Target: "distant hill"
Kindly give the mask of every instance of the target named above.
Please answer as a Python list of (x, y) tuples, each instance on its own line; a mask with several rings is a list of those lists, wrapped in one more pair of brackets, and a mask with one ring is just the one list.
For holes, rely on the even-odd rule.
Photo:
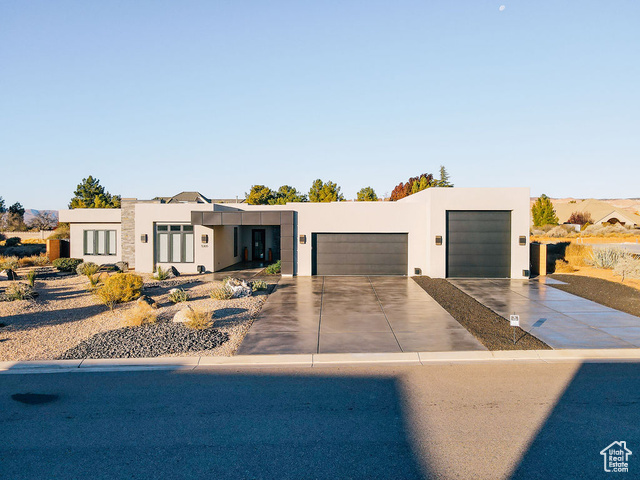
[(29, 209), (25, 209), (24, 218), (25, 223), (30, 223), (28, 222), (41, 212), (46, 212), (51, 213), (55, 216), (56, 220), (59, 218), (57, 210), (43, 210)]

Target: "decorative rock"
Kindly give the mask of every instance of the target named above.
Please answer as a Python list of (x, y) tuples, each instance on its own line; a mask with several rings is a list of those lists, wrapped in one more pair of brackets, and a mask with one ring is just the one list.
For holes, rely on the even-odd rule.
[(252, 292), (251, 287), (244, 281), (240, 281), (232, 279), (227, 282), (227, 286), (232, 292), (232, 298), (238, 298), (243, 297), (250, 296)]
[(172, 265), (169, 269), (170, 277), (168, 278), (173, 278), (179, 276), (180, 276), (180, 274), (178, 270), (173, 266)]
[(175, 313), (175, 314), (173, 318), (173, 322), (180, 323), (184, 323), (188, 321), (189, 319), (187, 315), (190, 309), (188, 307), (182, 309)]
[(18, 277), (16, 273), (11, 269), (7, 269), (3, 271), (0, 271), (0, 280), (18, 280)]
[(127, 272), (128, 270), (128, 264), (127, 262), (119, 261), (120, 262), (116, 262), (115, 265), (118, 269), (119, 271), (123, 272)]
[(146, 304), (150, 306), (155, 309), (159, 307), (158, 306), (157, 302), (147, 295), (143, 295), (138, 298), (137, 303), (142, 304)]

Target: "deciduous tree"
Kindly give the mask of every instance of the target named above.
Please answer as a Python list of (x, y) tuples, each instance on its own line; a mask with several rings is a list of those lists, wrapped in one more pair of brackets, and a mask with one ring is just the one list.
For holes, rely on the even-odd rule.
[(340, 187), (335, 183), (330, 181), (324, 182), (320, 179), (318, 179), (313, 182), (309, 192), (309, 201), (314, 202), (322, 202), (343, 201), (344, 197), (340, 192)]
[(401, 200), (400, 199), (428, 188), (434, 185), (433, 175), (424, 173), (416, 177), (412, 177), (405, 183), (398, 184), (392, 191), (390, 199), (393, 201)]
[(368, 186), (367, 187), (363, 187), (357, 194), (357, 200), (360, 201), (377, 201), (378, 199), (377, 195), (372, 187)]
[(251, 205), (268, 205), (271, 201), (275, 199), (275, 193), (269, 188), (263, 185), (253, 185), (250, 190), (250, 192), (245, 194), (246, 202)]

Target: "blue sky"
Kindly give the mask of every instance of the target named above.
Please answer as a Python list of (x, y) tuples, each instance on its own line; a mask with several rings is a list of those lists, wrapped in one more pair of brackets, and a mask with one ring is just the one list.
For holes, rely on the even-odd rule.
[(640, 1), (623, 1), (375, 1), (61, 1), (0, 1), (0, 194), (9, 203), (19, 201), (28, 208), (65, 208), (78, 181), (92, 173), (110, 192), (143, 199), (193, 189), (213, 197), (240, 197), (254, 184), (290, 184), (306, 192), (315, 178), (337, 181), (349, 199), (366, 184), (383, 194), (408, 177), (446, 166), (456, 186), (530, 186), (533, 195), (592, 197), (640, 197)]

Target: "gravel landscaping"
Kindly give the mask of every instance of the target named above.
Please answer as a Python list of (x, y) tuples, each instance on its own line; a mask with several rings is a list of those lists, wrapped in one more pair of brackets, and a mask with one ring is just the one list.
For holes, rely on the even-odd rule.
[(553, 287), (609, 307), (640, 317), (640, 290), (615, 282), (602, 279), (572, 274), (554, 274), (549, 277), (566, 283), (566, 285), (549, 285)]
[[(122, 335), (124, 317), (135, 302), (117, 305), (113, 311), (109, 311), (92, 293), (87, 292), (87, 280), (85, 276), (51, 274), (37, 278), (35, 287), (39, 295), (36, 299), (0, 303), (0, 340), (0, 361), (45, 360), (60, 358), (64, 355), (80, 354), (80, 345), (96, 345), (114, 338), (108, 335)], [(272, 291), (280, 277), (265, 277), (270, 289), (252, 296), (227, 300), (214, 300), (209, 297), (210, 292), (222, 284), (218, 281), (210, 281), (211, 275), (184, 276), (161, 282), (155, 281), (143, 274), (145, 280), (144, 293), (158, 303), (156, 328), (136, 327), (130, 330), (144, 329), (138, 333), (142, 342), (149, 342), (149, 335), (155, 331), (161, 344), (167, 339), (167, 345), (157, 347), (164, 352), (156, 355), (210, 355), (231, 356), (235, 353), (251, 324), (260, 311), (268, 293)], [(171, 321), (176, 312), (187, 307), (213, 312), (214, 321), (209, 340), (205, 343), (199, 335), (188, 341), (179, 338), (183, 325), (174, 326)], [(169, 300), (168, 291), (175, 287), (179, 287), (189, 292), (190, 300), (186, 303), (173, 304)], [(188, 345), (189, 350), (179, 351), (170, 346), (174, 344)], [(93, 358), (102, 358), (102, 350), (89, 354)], [(0, 280), (0, 290), (6, 288), (10, 282)], [(120, 332), (102, 336), (106, 332)]]
[(229, 335), (214, 328), (203, 330), (193, 330), (175, 322), (164, 322), (138, 327), (126, 327), (97, 334), (66, 351), (58, 358), (63, 359), (108, 358), (129, 358), (152, 357), (175, 354), (184, 354), (217, 348), (229, 339)]
[(445, 279), (435, 279), (425, 276), (412, 278), (457, 321), (462, 325), (489, 350), (530, 350), (551, 349), (545, 343), (516, 326), (516, 344), (513, 343), (513, 330), (508, 321), (460, 290)]

